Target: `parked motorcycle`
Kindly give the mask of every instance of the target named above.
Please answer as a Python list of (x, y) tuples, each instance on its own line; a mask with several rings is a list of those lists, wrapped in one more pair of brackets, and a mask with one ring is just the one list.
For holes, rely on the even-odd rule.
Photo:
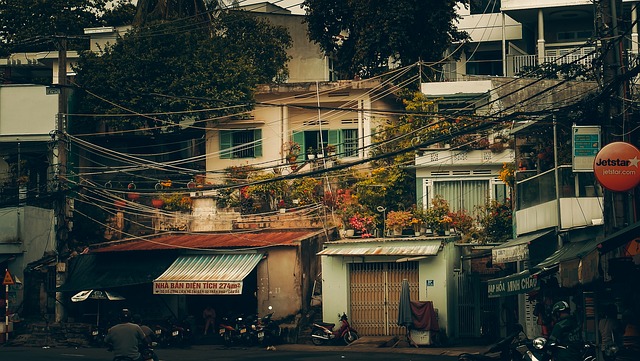
[(185, 347), (191, 344), (192, 337), (192, 333), (190, 325), (185, 321), (178, 322), (168, 318), (164, 323), (156, 325), (152, 327), (157, 343), (164, 347)]
[(92, 325), (91, 328), (89, 338), (89, 345), (95, 347), (103, 347), (106, 345), (105, 344), (104, 340), (107, 334), (108, 328), (105, 326), (100, 326)]
[(327, 323), (321, 322), (317, 323), (313, 323), (311, 336), (313, 345), (323, 345), (331, 341), (341, 340), (345, 344), (350, 344), (359, 338), (357, 331), (350, 326), (346, 313), (341, 314), (343, 315), (338, 314), (340, 326), (337, 330), (334, 330), (335, 324), (333, 323)]
[(516, 330), (498, 342), (490, 346), (485, 352), (478, 354), (463, 353), (459, 355), (458, 360), (461, 361), (521, 361), (523, 358), (523, 352), (526, 348), (526, 343), (528, 340), (521, 325), (516, 325)]
[(229, 315), (221, 318), (219, 333), (220, 337), (222, 337), (224, 345), (228, 347), (237, 344), (247, 345), (250, 341), (249, 329), (247, 327), (245, 318), (242, 314), (234, 317)]
[[(527, 349), (524, 354), (523, 361), (550, 361), (552, 358), (553, 349), (568, 347), (554, 342), (549, 342), (545, 337), (538, 337), (527, 343)], [(584, 342), (581, 348), (581, 361), (597, 361), (597, 348), (592, 342)]]
[[(258, 317), (255, 323), (251, 325), (252, 332), (255, 336), (257, 343), (262, 346), (266, 345), (268, 346), (273, 345), (279, 342), (281, 333), (281, 330), (278, 324), (274, 321), (272, 319), (274, 312), (272, 312), (262, 317)], [(273, 310), (271, 306), (269, 306), (269, 310)]]

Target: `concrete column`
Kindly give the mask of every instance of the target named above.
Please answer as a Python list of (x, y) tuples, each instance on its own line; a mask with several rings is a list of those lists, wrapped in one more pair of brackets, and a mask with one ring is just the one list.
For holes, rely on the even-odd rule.
[(545, 46), (544, 33), (544, 17), (543, 13), (540, 8), (538, 11), (538, 29), (537, 52), (537, 64), (540, 65), (544, 62)]

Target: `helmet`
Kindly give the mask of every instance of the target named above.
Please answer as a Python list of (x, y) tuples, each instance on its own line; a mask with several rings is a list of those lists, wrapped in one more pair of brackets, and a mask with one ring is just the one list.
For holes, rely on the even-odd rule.
[(570, 311), (570, 307), (568, 303), (565, 301), (559, 301), (553, 305), (552, 310), (553, 315), (557, 315), (561, 312), (568, 312)]
[(121, 310), (120, 318), (121, 322), (129, 322), (131, 319), (131, 314), (129, 310), (130, 309), (125, 308)]

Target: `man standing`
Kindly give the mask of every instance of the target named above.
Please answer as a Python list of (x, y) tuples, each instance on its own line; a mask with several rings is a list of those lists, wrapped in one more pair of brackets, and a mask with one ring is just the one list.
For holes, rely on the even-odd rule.
[(121, 358), (127, 358), (136, 361), (143, 361), (142, 355), (139, 351), (139, 345), (148, 342), (143, 331), (140, 326), (131, 322), (131, 315), (128, 309), (123, 309), (120, 318), (120, 323), (110, 328), (106, 337), (105, 338), (105, 342), (111, 346), (113, 350), (114, 360)]

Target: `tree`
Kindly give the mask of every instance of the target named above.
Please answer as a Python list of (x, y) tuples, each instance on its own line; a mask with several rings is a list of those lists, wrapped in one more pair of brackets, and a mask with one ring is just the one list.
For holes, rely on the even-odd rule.
[[(103, 120), (110, 129), (137, 129), (141, 127), (175, 126), (184, 121), (195, 122), (226, 114), (223, 110), (200, 111), (232, 105), (245, 104), (248, 108), (252, 102), (255, 85), (270, 82), (286, 73), (287, 49), (292, 41), (285, 28), (271, 26), (266, 22), (237, 11), (221, 13), (213, 23), (204, 23), (194, 27), (190, 18), (168, 22), (158, 22), (135, 28), (112, 46), (105, 49), (102, 55), (86, 52), (81, 55), (76, 67), (76, 82), (86, 92), (80, 92), (78, 101), (80, 113), (106, 114), (127, 113), (126, 108), (140, 115), (120, 118), (114, 117)], [(96, 131), (95, 118), (75, 118), (72, 131)], [(144, 116), (150, 113), (162, 113), (166, 115)], [(191, 110), (200, 112), (184, 113)]]
[[(61, 35), (73, 37), (68, 49), (80, 49), (88, 47), (87, 39), (81, 39), (85, 28), (107, 25), (106, 21), (118, 21), (108, 25), (118, 25), (129, 24), (133, 18), (133, 6), (130, 0), (118, 0), (114, 3), (106, 0), (0, 0), (0, 56), (8, 54), (13, 51), (31, 51), (56, 50), (52, 40), (52, 36)], [(107, 4), (113, 5), (107, 8)]]
[(467, 40), (467, 34), (458, 30), (456, 26), (457, 15), (456, 8), (460, 3), (468, 4), (468, 0), (448, 0), (434, 1), (412, 0), (401, 1), (393, 0), (305, 0), (303, 4), (307, 12), (308, 33), (311, 40), (316, 42), (327, 55), (335, 57), (337, 71), (349, 78), (354, 76), (369, 77), (388, 70), (391, 65), (405, 66), (420, 61), (432, 62), (442, 59), (443, 55), (452, 42)]
[(194, 22), (207, 21), (212, 20), (211, 11), (218, 9), (220, 6), (220, 1), (214, 0), (176, 0), (172, 1), (160, 0), (138, 0), (137, 5), (137, 9), (134, 21), (134, 25), (138, 26), (147, 24), (155, 21), (177, 19), (191, 17)]

